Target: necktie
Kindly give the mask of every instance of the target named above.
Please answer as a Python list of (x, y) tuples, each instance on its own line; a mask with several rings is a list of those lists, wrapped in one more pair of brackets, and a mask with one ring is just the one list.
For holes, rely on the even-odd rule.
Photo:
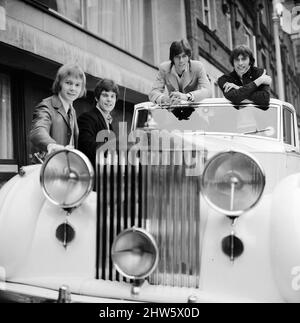
[(74, 145), (73, 141), (74, 125), (72, 110), (72, 108), (70, 107), (67, 113), (68, 118), (69, 122), (69, 124), (71, 131), (70, 143), (68, 144), (73, 145)]
[(108, 123), (111, 124), (112, 123), (112, 119), (113, 119), (111, 115), (109, 114), (107, 114), (106, 118)]
[(69, 122), (70, 128), (73, 129), (73, 122), (72, 113), (71, 106), (68, 110), (67, 114)]

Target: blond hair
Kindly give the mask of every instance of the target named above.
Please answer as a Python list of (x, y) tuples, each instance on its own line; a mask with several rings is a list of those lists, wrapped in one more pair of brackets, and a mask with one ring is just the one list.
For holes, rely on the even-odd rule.
[(78, 78), (82, 80), (82, 88), (79, 97), (85, 96), (86, 92), (86, 77), (84, 72), (81, 67), (77, 64), (71, 64), (66, 64), (60, 67), (58, 71), (57, 72), (56, 77), (54, 81), (52, 86), (52, 90), (54, 94), (58, 94), (61, 90), (61, 83), (66, 77), (71, 76)]

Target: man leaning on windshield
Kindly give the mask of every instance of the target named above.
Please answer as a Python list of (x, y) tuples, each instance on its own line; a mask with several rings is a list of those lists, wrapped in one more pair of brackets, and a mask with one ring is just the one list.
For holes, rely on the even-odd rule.
[(262, 109), (267, 109), (270, 101), (270, 86), (272, 81), (271, 77), (267, 75), (265, 70), (260, 68), (254, 67), (255, 60), (252, 51), (246, 45), (238, 45), (232, 52), (230, 58), (230, 62), (235, 69), (229, 74), (225, 74), (218, 79), (218, 84), (226, 98), (236, 105), (240, 104), (243, 100), (247, 99), (253, 101), (254, 104), (261, 106)]

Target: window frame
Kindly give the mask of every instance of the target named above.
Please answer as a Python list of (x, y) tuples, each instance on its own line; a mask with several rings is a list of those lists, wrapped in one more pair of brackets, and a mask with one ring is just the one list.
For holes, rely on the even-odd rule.
[(24, 80), (23, 73), (15, 70), (11, 68), (0, 64), (0, 73), (6, 74), (10, 76), (11, 84), (11, 102), (12, 124), (13, 140), (12, 138), (13, 146), (13, 158), (7, 159), (0, 159), (0, 181), (5, 177), (12, 175), (18, 172), (19, 167), (23, 165), (27, 164), (26, 153), (26, 136), (25, 123), (24, 98), (23, 100), (24, 93), (23, 86)]
[(232, 18), (230, 13), (227, 13), (225, 14), (226, 16), (227, 32), (228, 36), (228, 46), (231, 51), (233, 49), (233, 45), (232, 28)]
[[(139, 61), (153, 68), (157, 67), (158, 62), (155, 61), (159, 56), (158, 45), (154, 46), (154, 58), (154, 62), (148, 61), (143, 58), (138, 56), (133, 52), (131, 52), (108, 40), (102, 37), (98, 34), (94, 32), (87, 28), (87, 17), (86, 4), (85, 6), (87, 0), (81, 0), (81, 3), (83, 3), (82, 12), (83, 20), (83, 24), (79, 24), (75, 21), (74, 21), (54, 10), (48, 7), (37, 0), (21, 0), (39, 9), (44, 12), (49, 14), (71, 25), (81, 31), (102, 42), (107, 44), (112, 47), (120, 51), (125, 54), (130, 56)], [(152, 20), (152, 29), (155, 34), (153, 34), (153, 42), (157, 41), (158, 37), (157, 27), (153, 25), (156, 21)], [(151, 9), (155, 8), (153, 5)], [(153, 4), (154, 0), (151, 0)]]
[[(295, 135), (295, 116), (292, 110), (288, 107), (284, 105), (282, 111), (282, 123), (283, 131), (282, 136), (284, 144), (289, 146), (296, 147), (297, 147), (297, 144)], [(290, 119), (290, 136), (291, 142), (288, 142), (285, 137), (286, 131), (286, 112), (288, 112), (291, 118)]]
[(265, 52), (265, 49), (262, 48), (260, 52), (261, 52), (261, 55), (262, 65), (264, 69), (268, 70), (267, 65), (267, 56)]
[[(202, 12), (203, 24), (205, 25), (210, 29), (212, 28), (211, 15), (210, 0), (202, 0)], [(208, 23), (206, 22), (206, 18), (205, 13), (207, 12), (208, 14)], [(207, 5), (205, 5), (205, 1), (207, 1)]]
[(297, 64), (300, 64), (300, 43), (299, 43), (295, 45), (296, 49), (296, 58)]
[(85, 29), (86, 29), (86, 21), (85, 8), (86, 0), (79, 0), (80, 2), (80, 13), (81, 23), (77, 22), (78, 21), (73, 20), (67, 16), (41, 2), (40, 0), (30, 0), (38, 6), (51, 12), (61, 17), (66, 20), (79, 26)]
[(244, 24), (243, 25), (243, 33), (246, 40), (246, 45), (253, 50), (252, 46), (251, 45), (251, 37), (253, 36), (250, 31), (248, 27)]
[(12, 138), (13, 158), (0, 158), (0, 173), (1, 171), (1, 164), (4, 165), (2, 164), (8, 165), (16, 162), (16, 157), (15, 132), (15, 126), (13, 108), (13, 97), (14, 99), (13, 90), (13, 79), (11, 74), (7, 68), (0, 65), (0, 73), (9, 76), (10, 82), (10, 89), (11, 103), (10, 110), (11, 114)]

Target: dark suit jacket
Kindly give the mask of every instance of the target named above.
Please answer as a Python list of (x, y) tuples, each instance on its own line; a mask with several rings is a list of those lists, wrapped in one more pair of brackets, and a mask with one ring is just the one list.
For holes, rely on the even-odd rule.
[[(263, 74), (263, 69), (255, 67), (251, 67), (243, 76), (243, 83), (240, 79), (236, 72), (234, 71), (229, 74), (221, 76), (218, 80), (218, 84), (223, 92), (224, 96), (234, 104), (238, 104), (242, 101), (246, 99), (253, 101), (255, 104), (267, 107), (269, 105), (270, 97), (270, 87), (267, 85), (261, 85), (258, 88), (254, 82), (257, 78)], [(224, 86), (226, 82), (233, 83), (241, 87), (238, 89), (232, 89), (226, 93), (224, 91)]]
[(103, 130), (112, 130), (111, 126), (108, 128), (104, 118), (100, 111), (96, 107), (92, 111), (84, 113), (78, 118), (79, 134), (78, 145), (78, 149), (84, 153), (90, 160), (95, 169), (96, 150), (99, 144), (96, 142), (96, 138), (99, 131)]
[[(34, 111), (31, 130), (30, 133), (30, 139), (33, 146), (33, 152), (47, 152), (47, 145), (51, 143), (55, 143), (60, 144), (65, 146), (69, 144), (72, 132), (71, 127), (69, 123), (69, 119), (66, 113), (62, 103), (57, 95), (54, 95), (45, 99), (37, 105)], [(74, 140), (75, 148), (77, 147), (78, 137), (78, 127), (76, 119), (76, 113), (73, 107), (72, 110), (72, 117), (74, 121)]]

